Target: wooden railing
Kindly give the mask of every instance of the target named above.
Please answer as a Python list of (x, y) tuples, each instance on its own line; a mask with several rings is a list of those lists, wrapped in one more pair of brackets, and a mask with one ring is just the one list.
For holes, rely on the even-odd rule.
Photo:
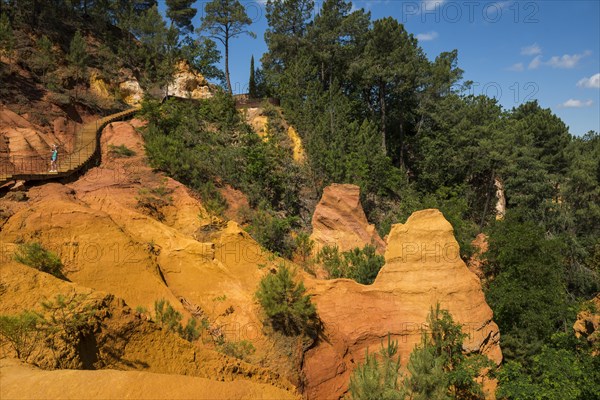
[(110, 123), (128, 118), (138, 111), (140, 107), (136, 107), (117, 113), (105, 117), (83, 126), (76, 134), (76, 143), (75, 148), (71, 153), (65, 154), (59, 153), (56, 172), (49, 172), (50, 166), (50, 151), (46, 157), (37, 155), (35, 156), (11, 156), (0, 159), (0, 185), (12, 180), (43, 180), (67, 176), (77, 171), (87, 164), (99, 150), (100, 139), (100, 135), (104, 127)]

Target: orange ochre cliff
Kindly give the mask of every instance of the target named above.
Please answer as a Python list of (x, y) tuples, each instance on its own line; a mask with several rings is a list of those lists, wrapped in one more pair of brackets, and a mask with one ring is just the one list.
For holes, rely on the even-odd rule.
[[(485, 301), (479, 280), (462, 261), (451, 225), (437, 209), (415, 212), (405, 223), (394, 225), (385, 243), (368, 222), (361, 205), (358, 186), (334, 184), (326, 189), (314, 215), (312, 238), (318, 246), (336, 245), (343, 251), (372, 243), (385, 257), (385, 264), (373, 285), (366, 286), (346, 279), (321, 280), (300, 272), (325, 329), (316, 343), (305, 352), (300, 372), (305, 382), (296, 382), (291, 367), (275, 366), (280, 356), (263, 325), (264, 318), (254, 294), (261, 279), (283, 261), (264, 250), (235, 222), (226, 222), (211, 217), (187, 187), (152, 170), (145, 159), (142, 136), (137, 130), (144, 122), (135, 120), (110, 124), (102, 132), (102, 163), (68, 182), (39, 184), (25, 188), (25, 196), (6, 195), (0, 199), (0, 314), (16, 314), (25, 309), (39, 309), (40, 302), (60, 293), (84, 292), (104, 310), (96, 324), (98, 330), (90, 347), (89, 371), (62, 370), (45, 371), (16, 362), (8, 346), (2, 346), (0, 397), (59, 398), (167, 397), (172, 398), (298, 398), (299, 394), (290, 382), (302, 386), (308, 399), (335, 399), (346, 395), (351, 372), (365, 357), (366, 350), (377, 351), (388, 334), (398, 341), (402, 365), (406, 364), (413, 347), (419, 343), (429, 309), (440, 302), (469, 335), (463, 350), (485, 354), (497, 364), (502, 360), (498, 328)], [(192, 316), (207, 318), (229, 342), (249, 340), (257, 350), (247, 363), (188, 342), (161, 329), (132, 309), (139, 307), (151, 310), (157, 299), (165, 299), (181, 312), (185, 321)], [(10, 258), (18, 243), (37, 242), (59, 255), (65, 266), (68, 283), (16, 263)], [(121, 144), (137, 153), (131, 157), (116, 157), (110, 149)]]

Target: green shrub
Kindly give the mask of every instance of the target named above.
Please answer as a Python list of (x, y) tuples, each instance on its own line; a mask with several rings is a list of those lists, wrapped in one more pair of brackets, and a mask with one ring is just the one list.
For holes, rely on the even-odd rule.
[[(82, 353), (82, 340), (87, 336), (93, 335), (97, 322), (98, 307), (96, 303), (88, 300), (88, 295), (74, 292), (69, 295), (57, 294), (53, 300), (45, 301), (41, 303), (45, 315), (41, 320), (41, 327), (47, 338), (46, 343), (52, 351), (55, 358), (56, 365), (60, 368), (82, 367), (84, 357)], [(75, 361), (69, 356), (76, 354)], [(77, 362), (74, 366), (71, 361)]]
[(305, 232), (301, 232), (296, 235), (294, 241), (295, 251), (296, 255), (300, 258), (303, 263), (307, 263), (309, 261), (312, 251), (314, 247), (314, 241), (310, 239), (310, 235)]
[(52, 275), (60, 279), (67, 280), (63, 273), (63, 265), (60, 259), (54, 254), (46, 249), (40, 244), (36, 242), (31, 243), (27, 243), (20, 245), (14, 257), (16, 261)]
[(164, 221), (165, 217), (162, 211), (164, 208), (173, 204), (173, 198), (169, 195), (173, 192), (163, 184), (151, 189), (143, 188), (138, 191), (139, 196), (137, 198), (137, 207), (147, 214), (155, 218), (160, 221)]
[(187, 323), (185, 327), (180, 326), (179, 333), (182, 338), (190, 342), (197, 340), (201, 335), (202, 330), (206, 328), (205, 321), (204, 319), (202, 323), (203, 324), (199, 324), (195, 318), (190, 318)]
[(346, 252), (340, 253), (337, 247), (325, 246), (316, 256), (317, 262), (321, 262), (331, 278), (348, 278), (365, 285), (373, 283), (379, 271), (386, 262), (383, 256), (376, 254), (376, 250), (374, 246), (366, 245), (363, 249), (357, 248)]
[(40, 317), (36, 314), (30, 311), (25, 311), (17, 315), (0, 315), (0, 337), (12, 347), (16, 354), (17, 358), (26, 362), (35, 350), (43, 336), (40, 329)]
[(224, 197), (217, 189), (215, 185), (211, 182), (205, 182), (199, 186), (198, 191), (202, 200), (202, 204), (206, 210), (210, 213), (218, 216), (222, 215), (224, 211), (228, 209), (228, 204)]
[(126, 158), (131, 157), (136, 155), (136, 152), (130, 149), (126, 146), (122, 144), (122, 145), (117, 146), (113, 145), (109, 145), (108, 148), (108, 154), (115, 158)]
[(318, 324), (316, 309), (310, 300), (310, 296), (305, 294), (306, 290), (302, 282), (297, 283), (294, 279), (294, 275), (286, 265), (282, 263), (277, 272), (265, 276), (261, 281), (256, 295), (265, 313), (269, 319), (274, 329), (282, 332), (287, 335), (297, 335), (302, 333), (306, 334), (313, 335), (317, 332)]
[(231, 357), (246, 361), (249, 361), (249, 356), (255, 353), (255, 348), (252, 343), (246, 340), (240, 340), (242, 341), (230, 342), (225, 342), (218, 347), (219, 351)]
[(397, 341), (392, 341), (388, 334), (388, 344), (385, 348), (382, 342), (379, 354), (369, 354), (367, 349), (365, 362), (358, 365), (351, 375), (349, 389), (352, 400), (403, 400), (406, 396), (406, 391), (401, 385), (400, 358), (397, 354), (398, 349), (398, 345)]
[(189, 319), (185, 327), (181, 324), (182, 314), (174, 309), (169, 302), (164, 299), (156, 300), (154, 305), (155, 309), (155, 320), (163, 329), (177, 334), (184, 339), (190, 342), (197, 340), (201, 335), (202, 330), (207, 327), (206, 322), (204, 319), (200, 325), (194, 317)]
[(254, 239), (267, 249), (284, 257), (291, 258), (295, 248), (295, 244), (291, 235), (292, 231), (292, 226), (296, 223), (297, 219), (293, 217), (280, 217), (271, 212), (266, 210), (261, 207), (251, 215), (251, 222), (247, 229)]
[(174, 309), (168, 301), (161, 299), (156, 301), (154, 305), (155, 311), (155, 318), (157, 323), (164, 329), (168, 331), (177, 333), (181, 330), (181, 326), (182, 314)]

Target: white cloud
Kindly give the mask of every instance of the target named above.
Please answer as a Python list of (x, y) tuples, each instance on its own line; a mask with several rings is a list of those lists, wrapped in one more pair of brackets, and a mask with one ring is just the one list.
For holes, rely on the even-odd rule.
[(588, 78), (584, 78), (579, 81), (578, 81), (577, 85), (578, 87), (587, 88), (593, 88), (600, 89), (600, 73), (598, 73)]
[(542, 50), (537, 43), (532, 44), (532, 45), (524, 47), (521, 48), (521, 55), (531, 56), (541, 54)]
[(430, 41), (435, 39), (439, 36), (437, 32), (436, 31), (432, 31), (430, 32), (417, 34), (416, 37), (419, 41)]
[(587, 51), (585, 53), (579, 54), (570, 55), (566, 54), (562, 56), (553, 56), (546, 64), (554, 68), (558, 68), (569, 69), (575, 67), (579, 62), (583, 58), (591, 54), (591, 52)]
[(579, 108), (588, 107), (592, 106), (593, 102), (592, 100), (586, 100), (584, 101), (576, 99), (569, 99), (560, 105), (561, 107), (568, 108)]
[(519, 72), (524, 70), (524, 66), (523, 63), (516, 63), (509, 67), (508, 70), (513, 71)]
[(530, 63), (529, 62), (528, 69), (537, 69), (542, 63), (542, 59), (541, 55), (537, 55)]
[(549, 66), (554, 68), (569, 69), (576, 67), (581, 60), (582, 59), (590, 55), (592, 53), (589, 51), (585, 51), (584, 53), (571, 55), (567, 54), (560, 56), (555, 56), (551, 57), (548, 61), (542, 61), (542, 56), (538, 55), (531, 61), (528, 67), (530, 69), (535, 69), (543, 65), (545, 66)]

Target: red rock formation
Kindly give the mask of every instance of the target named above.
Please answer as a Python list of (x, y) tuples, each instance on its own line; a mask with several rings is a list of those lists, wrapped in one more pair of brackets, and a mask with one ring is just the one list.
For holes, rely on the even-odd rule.
[(385, 251), (385, 244), (376, 231), (374, 225), (369, 224), (360, 202), (360, 190), (358, 186), (347, 184), (333, 184), (325, 188), (321, 199), (315, 210), (312, 221), (313, 230), (311, 238), (315, 243), (316, 251), (327, 245), (337, 245), (340, 251), (347, 251), (357, 247), (361, 248), (368, 244), (374, 245), (381, 254)]
[(438, 210), (424, 210), (413, 214), (406, 223), (394, 225), (390, 234), (385, 255), (386, 262), (373, 285), (365, 286), (346, 279), (323, 281), (307, 278), (307, 284), (324, 325), (326, 340), (321, 340), (317, 346), (306, 353), (304, 367), (306, 378), (306, 393), (309, 399), (325, 398), (332, 399), (341, 397), (346, 391), (351, 373), (357, 364), (364, 361), (366, 350), (377, 351), (388, 333), (399, 342), (399, 352), (403, 366), (408, 362), (410, 352), (419, 342), (429, 309), (439, 303), (451, 313), (455, 321), (463, 324), (463, 331), (469, 335), (464, 344), (466, 352), (480, 352), (499, 364), (502, 358), (499, 342), (499, 329), (492, 319), (492, 311), (486, 303), (479, 279), (469, 271), (459, 255), (459, 247), (453, 235), (453, 228)]

